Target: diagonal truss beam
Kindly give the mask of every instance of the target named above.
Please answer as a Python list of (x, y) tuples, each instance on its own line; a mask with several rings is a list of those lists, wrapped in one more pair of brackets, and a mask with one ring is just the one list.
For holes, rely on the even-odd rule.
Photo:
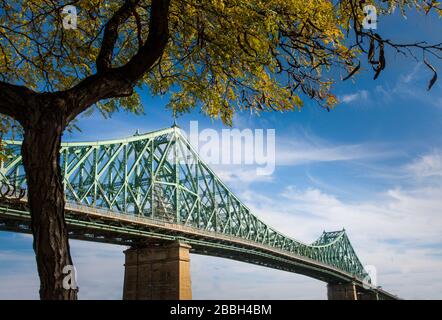
[[(74, 203), (106, 209), (124, 214), (139, 215), (197, 228), (218, 234), (241, 238), (317, 261), (340, 269), (360, 279), (369, 279), (344, 230), (323, 233), (319, 239), (311, 244), (306, 244), (286, 236), (271, 227), (252, 214), (249, 208), (239, 200), (198, 155), (178, 127), (174, 127), (123, 139), (107, 141), (62, 143), (61, 157), (67, 201)], [(20, 141), (6, 141), (7, 148), (11, 150), (9, 157), (0, 165), (0, 182), (17, 185), (26, 188), (20, 152)]]

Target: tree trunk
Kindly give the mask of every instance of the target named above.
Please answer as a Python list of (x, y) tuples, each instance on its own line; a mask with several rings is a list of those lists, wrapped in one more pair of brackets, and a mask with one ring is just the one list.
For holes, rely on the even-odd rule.
[[(33, 246), (36, 256), (37, 266), (40, 279), (40, 298), (46, 300), (77, 300), (77, 291), (73, 277), (67, 282), (65, 277), (74, 275), (73, 265), (70, 253), (67, 228), (64, 215), (65, 198), (59, 161), (60, 157), (61, 137), (65, 127), (64, 116), (56, 109), (48, 109), (44, 112), (33, 112), (24, 128), (24, 140), (22, 146), (22, 152), (23, 162), (26, 174), (28, 193), (28, 198), (31, 216), (31, 225), (34, 238)], [(65, 278), (65, 288), (62, 284)]]

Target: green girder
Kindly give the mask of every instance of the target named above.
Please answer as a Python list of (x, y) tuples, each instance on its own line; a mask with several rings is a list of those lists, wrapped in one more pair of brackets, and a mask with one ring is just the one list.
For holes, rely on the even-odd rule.
[[(252, 214), (249, 208), (238, 199), (198, 155), (177, 126), (144, 134), (138, 134), (126, 139), (108, 141), (63, 143), (61, 150), (61, 167), (63, 175), (66, 198), (68, 202), (148, 218), (191, 227), (219, 234), (232, 236), (310, 259), (343, 271), (364, 282), (370, 282), (369, 278), (357, 256), (344, 230), (331, 232), (324, 232), (318, 240), (309, 245), (286, 236), (271, 227)], [(20, 153), (21, 141), (5, 141), (9, 157), (0, 165), (0, 182), (20, 188), (27, 188)]]

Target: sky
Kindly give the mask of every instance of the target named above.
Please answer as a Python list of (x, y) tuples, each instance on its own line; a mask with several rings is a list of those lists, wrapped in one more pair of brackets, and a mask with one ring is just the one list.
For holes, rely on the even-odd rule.
[[(377, 283), (386, 290), (405, 299), (442, 299), (442, 131), (442, 80), (437, 81), (431, 91), (425, 90), (433, 73), (423, 63), (387, 50), (387, 68), (375, 82), (371, 70), (365, 70), (352, 81), (339, 82), (334, 89), (342, 103), (329, 113), (307, 100), (301, 112), (253, 114), (237, 113), (232, 127), (240, 129), (276, 129), (276, 168), (270, 176), (256, 175), (256, 165), (214, 165), (213, 169), (229, 187), (256, 215), (282, 232), (304, 242), (313, 242), (324, 231), (345, 228), (362, 264), (376, 268)], [(326, 299), (326, 284), (304, 276), (229, 260), (191, 254), (192, 291), (194, 299)], [(78, 274), (81, 299), (122, 299), (125, 247), (71, 240), (71, 250)], [(131, 136), (138, 130), (144, 132), (172, 126), (171, 111), (164, 109), (168, 97), (151, 97), (147, 89), (142, 91), (145, 114), (141, 116), (120, 112), (105, 120), (98, 114), (80, 118), (78, 124), (82, 131), (64, 135), (64, 141), (99, 140)], [(31, 235), (0, 232), (0, 299), (38, 299), (38, 280)], [(435, 42), (440, 41), (442, 22), (434, 18), (410, 14), (405, 21), (397, 16), (378, 20), (378, 32), (385, 37), (404, 42), (422, 38)], [(217, 120), (211, 120), (196, 110), (178, 118), (178, 124), (185, 131), (189, 130), (190, 121), (198, 121), (200, 129), (209, 128), (220, 130), (225, 127)], [(442, 64), (428, 55), (429, 61), (441, 71)]]

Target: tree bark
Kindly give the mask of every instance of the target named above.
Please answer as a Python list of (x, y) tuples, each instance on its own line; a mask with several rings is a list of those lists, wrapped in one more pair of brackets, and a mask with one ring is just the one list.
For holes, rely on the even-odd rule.
[(40, 280), (40, 299), (63, 299), (68, 300), (77, 298), (77, 289), (65, 289), (62, 284), (67, 275), (62, 272), (66, 266), (72, 266), (64, 208), (65, 204), (63, 184), (59, 161), (60, 157), (61, 137), (66, 125), (78, 115), (100, 100), (131, 95), (136, 84), (155, 64), (163, 53), (169, 38), (169, 8), (170, 0), (151, 0), (149, 34), (143, 44), (127, 63), (119, 67), (113, 68), (111, 59), (114, 46), (118, 38), (118, 29), (128, 18), (140, 0), (131, 0), (125, 2), (108, 22), (104, 31), (102, 48), (97, 59), (97, 73), (89, 76), (72, 88), (63, 91), (39, 93), (25, 87), (0, 81), (0, 112), (11, 117), (20, 122), (24, 131), (24, 140), (22, 146), (22, 158), (27, 180), (28, 198), (31, 216), (31, 225), (34, 237), (34, 248)]
[(68, 274), (63, 274), (63, 268), (73, 265), (70, 253), (67, 227), (64, 217), (65, 200), (60, 165), (60, 157), (61, 137), (65, 127), (65, 121), (62, 111), (57, 106), (53, 108), (47, 108), (43, 111), (35, 111), (30, 115), (24, 128), (24, 137), (22, 148), (23, 165), (25, 169), (28, 189), (28, 199), (31, 215), (31, 223), (34, 239), (33, 246), (36, 256), (37, 266), (40, 279), (40, 298), (44, 300), (76, 300), (78, 289), (71, 287), (67, 289), (63, 287), (63, 280)]

